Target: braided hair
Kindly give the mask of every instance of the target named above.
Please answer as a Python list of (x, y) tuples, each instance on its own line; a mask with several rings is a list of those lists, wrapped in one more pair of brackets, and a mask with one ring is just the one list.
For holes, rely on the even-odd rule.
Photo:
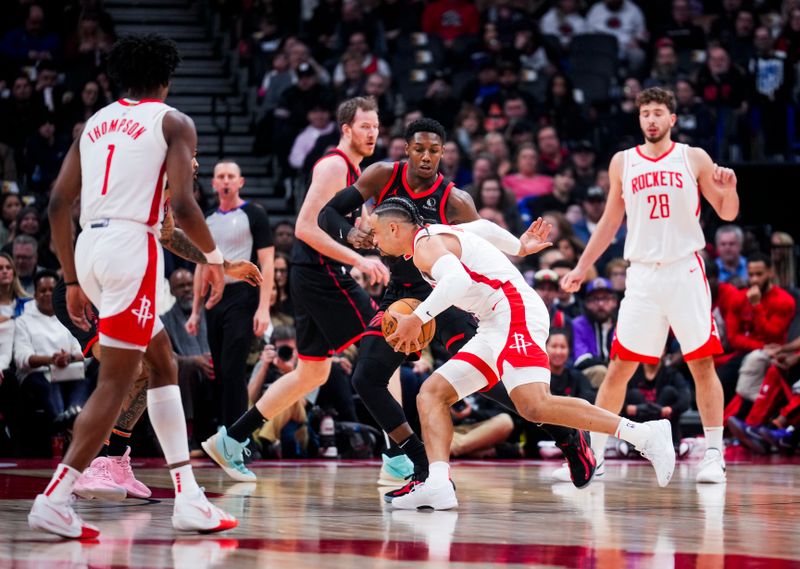
[(412, 201), (405, 197), (394, 196), (390, 197), (385, 200), (375, 208), (373, 213), (380, 217), (387, 215), (393, 215), (402, 218), (402, 220), (421, 227), (425, 226), (425, 221), (416, 206)]

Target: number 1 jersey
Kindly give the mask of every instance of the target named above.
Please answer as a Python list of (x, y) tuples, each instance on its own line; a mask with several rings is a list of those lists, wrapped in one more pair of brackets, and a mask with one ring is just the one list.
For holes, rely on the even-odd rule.
[(162, 122), (166, 113), (175, 109), (158, 100), (146, 100), (137, 101), (121, 99), (101, 109), (88, 120), (81, 137), (80, 150), (82, 178), (80, 223), (82, 227), (93, 220), (112, 219), (121, 219), (133, 221), (158, 228), (163, 218), (163, 210), (167, 145), (163, 135)]
[(669, 263), (689, 256), (705, 247), (705, 240), (699, 220), (701, 199), (696, 176), (690, 168), (687, 145), (673, 142), (669, 150), (659, 158), (651, 158), (643, 154), (638, 146), (624, 151), (622, 191), (627, 217), (627, 234), (624, 251), (624, 258), (632, 262), (657, 263)]

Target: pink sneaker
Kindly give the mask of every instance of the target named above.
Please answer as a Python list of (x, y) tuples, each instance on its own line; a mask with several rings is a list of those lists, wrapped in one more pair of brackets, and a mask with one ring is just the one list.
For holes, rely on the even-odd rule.
[(121, 501), (125, 499), (127, 495), (126, 489), (114, 480), (111, 470), (113, 467), (114, 460), (107, 457), (98, 457), (92, 461), (91, 465), (83, 472), (77, 481), (73, 489), (73, 493), (85, 499), (95, 499), (111, 501)]
[(130, 447), (128, 447), (122, 457), (109, 457), (109, 469), (114, 480), (117, 484), (125, 489), (129, 497), (147, 499), (152, 495), (152, 491), (145, 485), (136, 479), (133, 473), (130, 463)]

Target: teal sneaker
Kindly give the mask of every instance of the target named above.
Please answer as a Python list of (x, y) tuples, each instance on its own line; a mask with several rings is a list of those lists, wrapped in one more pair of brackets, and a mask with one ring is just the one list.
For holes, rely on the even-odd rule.
[(242, 444), (227, 435), (226, 428), (223, 426), (219, 428), (217, 433), (202, 443), (201, 446), (210, 457), (233, 479), (242, 482), (251, 482), (256, 481), (257, 476), (244, 465), (244, 455), (250, 456), (250, 451), (246, 447), (249, 442), (249, 439)]
[(378, 482), (379, 485), (394, 486), (406, 484), (406, 479), (413, 475), (414, 467), (413, 462), (404, 454), (390, 458), (386, 454), (382, 454), (382, 465)]

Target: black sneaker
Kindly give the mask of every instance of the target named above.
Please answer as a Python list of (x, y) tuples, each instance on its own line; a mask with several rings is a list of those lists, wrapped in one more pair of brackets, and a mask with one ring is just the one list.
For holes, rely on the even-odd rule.
[(591, 481), (594, 475), (596, 467), (596, 460), (590, 446), (590, 435), (588, 431), (574, 430), (572, 435), (564, 442), (558, 445), (561, 449), (568, 464), (571, 478), (574, 486), (580, 489), (588, 485)]

